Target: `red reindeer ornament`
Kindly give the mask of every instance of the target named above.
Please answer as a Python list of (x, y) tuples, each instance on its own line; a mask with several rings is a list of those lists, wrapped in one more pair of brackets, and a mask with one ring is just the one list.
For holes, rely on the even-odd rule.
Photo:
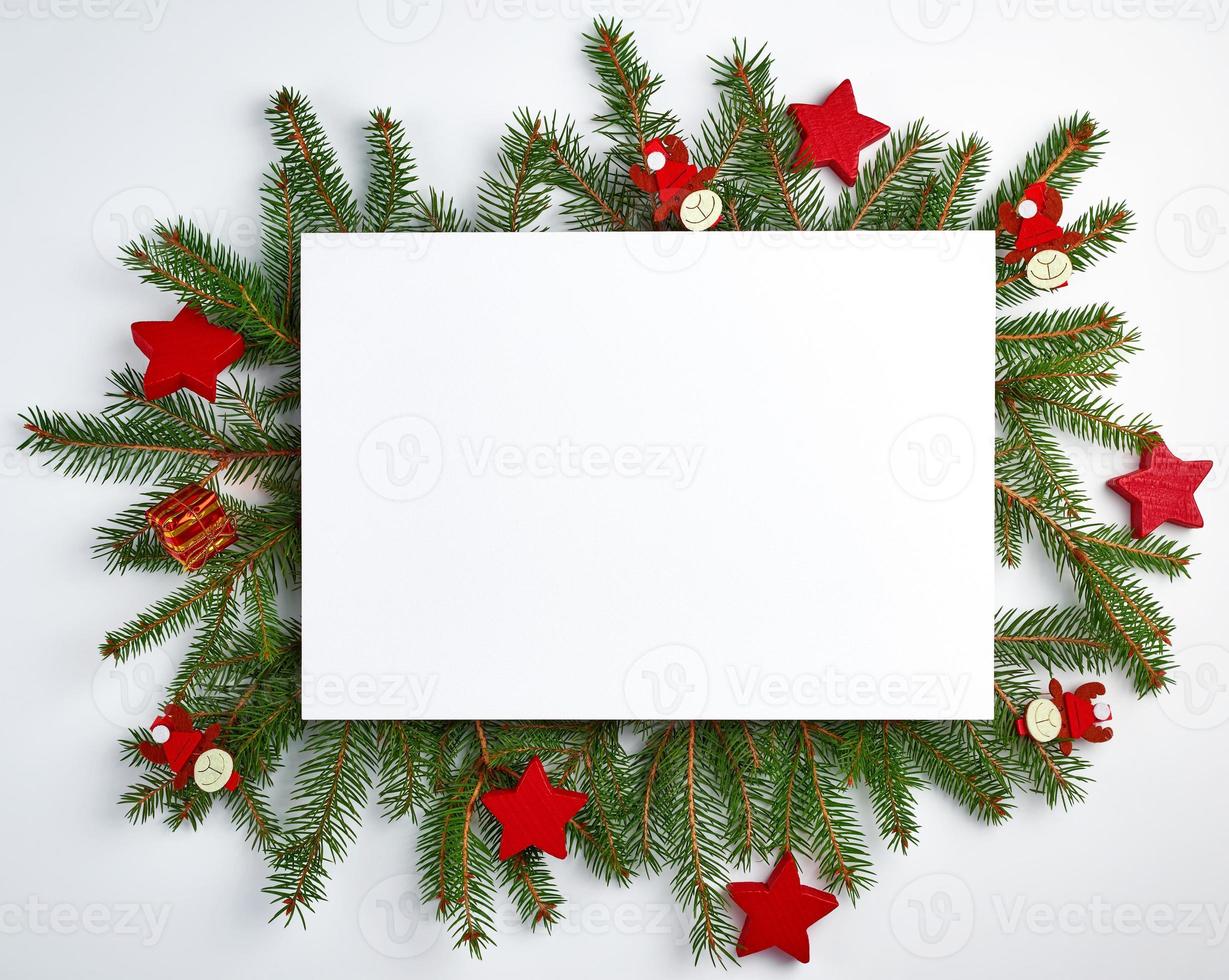
[(676, 214), (688, 230), (701, 231), (716, 225), (721, 219), (721, 197), (707, 187), (717, 172), (714, 167), (699, 169), (689, 161), (689, 153), (684, 143), (676, 135), (648, 141), (644, 149), (646, 166), (634, 165), (629, 169), (629, 175), (635, 185), (646, 193), (658, 195), (658, 204), (653, 216), (656, 222), (664, 221), (670, 214)]
[(198, 787), (208, 794), (223, 790), (234, 791), (242, 779), (235, 769), (233, 757), (215, 744), (221, 729), (219, 724), (212, 724), (202, 732), (195, 729), (190, 714), (178, 704), (169, 704), (151, 726), (150, 731), (154, 741), (138, 743), (138, 750), (145, 759), (155, 764), (168, 766), (175, 774), (173, 785), (178, 790), (185, 788), (190, 775)]
[(1068, 253), (1083, 240), (1077, 232), (1064, 231), (1059, 223), (1063, 210), (1063, 201), (1058, 192), (1042, 181), (1028, 186), (1018, 203), (1002, 202), (999, 207), (999, 226), (1006, 232), (1015, 236), (1014, 247), (1003, 257), (1006, 263), (1026, 262), (1026, 278), (1034, 287), (1052, 290), (1067, 285), (1073, 268)]
[(1107, 703), (1095, 700), (1107, 692), (1101, 682), (1090, 682), (1080, 685), (1072, 692), (1065, 692), (1057, 679), (1051, 679), (1049, 686), (1050, 699), (1038, 698), (1028, 703), (1024, 716), (1016, 720), (1017, 733), (1042, 743), (1059, 740), (1059, 748), (1063, 755), (1070, 755), (1073, 741), (1080, 739), (1095, 743), (1110, 741), (1113, 735), (1113, 729), (1102, 726), (1100, 722), (1112, 720), (1112, 713)]

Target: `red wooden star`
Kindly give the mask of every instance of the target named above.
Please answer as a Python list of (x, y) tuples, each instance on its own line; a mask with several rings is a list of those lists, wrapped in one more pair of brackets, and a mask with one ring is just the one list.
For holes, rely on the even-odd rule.
[(550, 783), (540, 759), (534, 756), (514, 789), (491, 790), (483, 795), (482, 801), (502, 827), (499, 859), (504, 860), (532, 846), (559, 858), (566, 857), (565, 826), (587, 801), (587, 794), (553, 787)]
[(739, 957), (776, 947), (803, 963), (809, 962), (808, 927), (838, 907), (838, 901), (832, 894), (800, 883), (797, 865), (792, 853), (786, 852), (771, 873), (766, 884), (755, 882), (730, 883), (727, 887), (732, 898), (747, 914), (735, 948)]
[(1145, 537), (1167, 521), (1184, 527), (1203, 527), (1203, 519), (1194, 498), (1194, 492), (1206, 477), (1212, 466), (1211, 460), (1185, 461), (1174, 456), (1162, 442), (1141, 453), (1140, 468), (1131, 473), (1109, 480), (1107, 485), (1131, 503), (1131, 521), (1136, 537)]
[(830, 167), (849, 186), (854, 186), (858, 174), (860, 150), (885, 137), (890, 130), (888, 126), (858, 112), (851, 82), (847, 79), (834, 89), (825, 101), (818, 105), (795, 103), (788, 106), (802, 131), (804, 137), (794, 162), (794, 170), (805, 166)]
[(198, 309), (188, 306), (181, 310), (172, 321), (145, 321), (132, 323), (132, 335), (137, 347), (150, 358), (144, 377), (144, 391), (146, 399), (155, 400), (185, 387), (211, 401), (216, 400), (217, 375), (240, 358), (244, 351), (244, 341), (240, 334), (211, 324)]

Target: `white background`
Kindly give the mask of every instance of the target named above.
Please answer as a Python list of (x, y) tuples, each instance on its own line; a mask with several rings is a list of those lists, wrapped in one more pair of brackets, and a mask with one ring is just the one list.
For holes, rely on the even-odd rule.
[[(1179, 454), (1218, 462), (1199, 497), (1208, 527), (1178, 535), (1202, 552), (1193, 582), (1158, 588), (1181, 625), (1173, 645), (1189, 668), (1163, 702), (1133, 703), (1123, 682), (1112, 683), (1116, 739), (1084, 750), (1097, 761), (1090, 803), (1067, 814), (1026, 802), (1006, 829), (982, 828), (934, 793), (922, 801), (923, 843), (906, 858), (876, 853), (881, 883), (855, 908), (846, 903), (814, 929), (810, 976), (1069, 975), (1222, 977), (1228, 900), (1223, 761), (1229, 741), (1224, 585), (1229, 578), (1229, 515), (1224, 488), (1229, 437), (1223, 390), (1229, 214), (1223, 101), (1229, 69), (1224, 3), (1093, 0), (928, 4), (923, 22), (917, 0), (848, 4), (611, 1), (641, 32), (643, 49), (669, 77), (663, 96), (694, 126), (711, 100), (705, 56), (725, 51), (733, 34), (771, 43), (788, 96), (814, 100), (849, 75), (865, 111), (896, 126), (921, 113), (952, 132), (976, 128), (996, 146), (996, 173), (1013, 163), (1061, 111), (1093, 109), (1114, 133), (1108, 160), (1068, 203), (1073, 215), (1104, 196), (1127, 197), (1141, 222), (1128, 247), (1063, 292), (1062, 302), (1109, 299), (1144, 329), (1146, 349), (1129, 367), (1119, 397), (1156, 415)], [(476, 0), (422, 8), (399, 44), (380, 2), (175, 3), (154, 9), (136, 0), (1, 0), (0, 89), (5, 152), (0, 162), (5, 235), (0, 243), (6, 346), (0, 373), (0, 445), (20, 441), (14, 413), (28, 405), (97, 409), (106, 371), (134, 358), (127, 324), (168, 314), (169, 301), (110, 263), (116, 246), (151, 216), (183, 212), (229, 240), (252, 247), (259, 175), (272, 156), (261, 116), (264, 94), (289, 83), (309, 91), (351, 164), (360, 158), (359, 127), (369, 106), (390, 104), (408, 123), (425, 177), (473, 205), (475, 178), (491, 164), (500, 128), (519, 103), (591, 114), (597, 107), (577, 42), (592, 7), (580, 0)], [(126, 826), (114, 801), (129, 779), (113, 743), (125, 725), (148, 717), (169, 661), (153, 656), (120, 687), (95, 658), (100, 635), (169, 586), (155, 579), (108, 579), (88, 558), (92, 527), (132, 500), (129, 488), (94, 488), (42, 474), (5, 448), (2, 471), (5, 672), (0, 711), (7, 765), (0, 833), (0, 971), (20, 977), (207, 975), (240, 963), (242, 975), (469, 976), (678, 976), (690, 959), (662, 879), (615, 892), (593, 883), (575, 862), (561, 869), (574, 914), (552, 939), (511, 928), (482, 964), (455, 953), (402, 887), (414, 864), (409, 829), (371, 821), (306, 932), (266, 925), (261, 864), (218, 813), (197, 836)], [(1027, 571), (1001, 579), (1001, 601), (1024, 605), (1065, 598), (1035, 554)], [(1132, 466), (1127, 458), (1094, 450), (1079, 457), (1096, 482)], [(752, 975), (778, 975), (786, 965), (765, 954), (745, 962)], [(160, 931), (124, 911), (135, 902), (166, 923)], [(1126, 511), (1106, 490), (1094, 494), (1107, 517)]]

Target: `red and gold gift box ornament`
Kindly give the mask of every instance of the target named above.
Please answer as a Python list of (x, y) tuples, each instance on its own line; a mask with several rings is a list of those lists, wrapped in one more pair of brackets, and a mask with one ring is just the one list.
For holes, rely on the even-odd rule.
[(191, 484), (172, 494), (147, 512), (147, 518), (161, 544), (168, 554), (189, 571), (196, 571), (212, 556), (228, 547), (237, 540), (236, 532), (217, 495), (197, 484)]

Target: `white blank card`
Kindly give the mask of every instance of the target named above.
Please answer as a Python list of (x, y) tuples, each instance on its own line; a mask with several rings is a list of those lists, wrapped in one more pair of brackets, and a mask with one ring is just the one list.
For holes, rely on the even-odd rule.
[(993, 237), (990, 233), (807, 233), (305, 235), (302, 274), (303, 430), (303, 711), (306, 718), (748, 718), (971, 718), (991, 715), (993, 591), (992, 493)]

